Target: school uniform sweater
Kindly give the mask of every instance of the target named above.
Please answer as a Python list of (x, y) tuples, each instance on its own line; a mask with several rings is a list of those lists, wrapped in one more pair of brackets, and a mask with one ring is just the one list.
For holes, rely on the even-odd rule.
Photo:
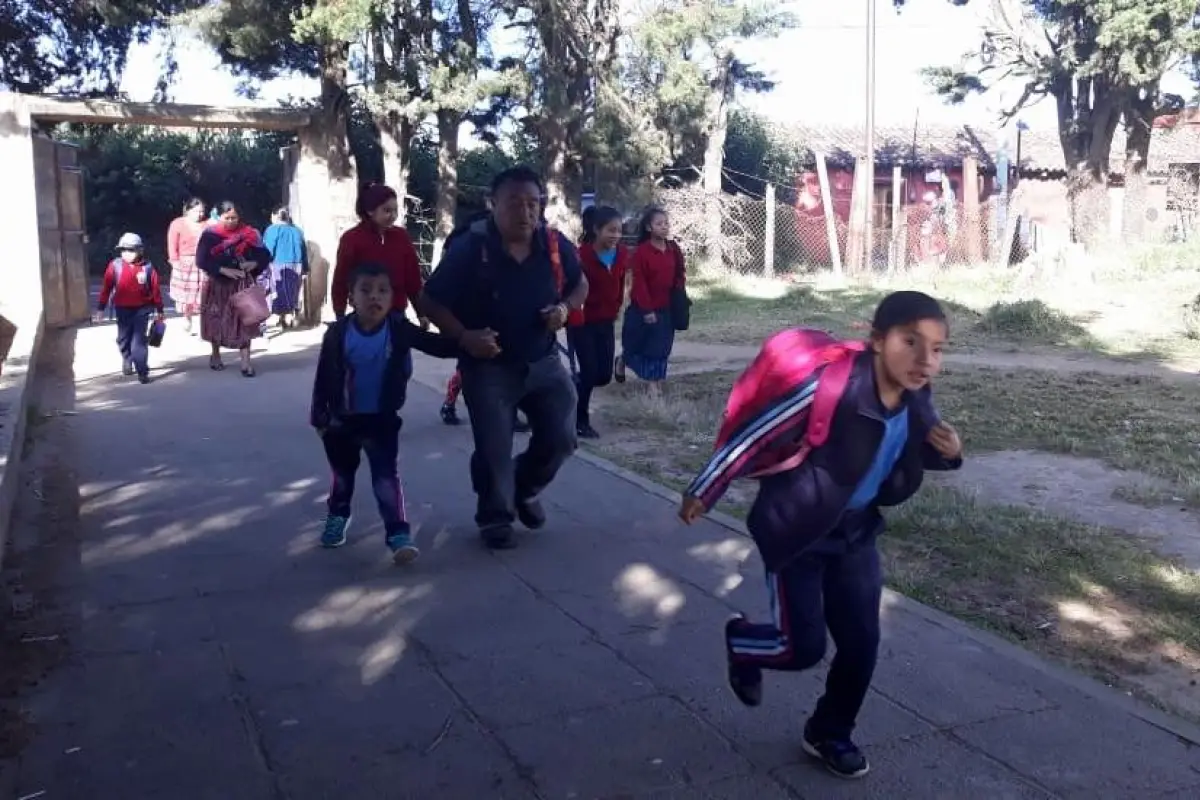
[[(160, 314), (164, 310), (159, 278), (157, 272), (149, 262), (122, 263), (118, 280), (115, 262), (109, 262), (104, 274), (98, 302), (98, 310), (104, 310), (111, 301), (115, 308), (128, 309), (135, 309), (151, 306)], [(139, 277), (148, 274), (146, 283), (139, 282)]]
[(618, 244), (615, 250), (615, 257), (611, 265), (606, 265), (592, 243), (585, 243), (580, 246), (578, 251), (582, 269), (588, 283), (588, 293), (580, 319), (576, 318), (572, 323), (614, 322), (619, 314), (624, 298), (624, 290), (629, 254), (626, 248)]
[(345, 314), (349, 296), (349, 278), (355, 267), (364, 263), (377, 263), (386, 267), (390, 275), (393, 291), (393, 310), (404, 312), (410, 301), (415, 303), (421, 292), (423, 283), (420, 265), (415, 247), (407, 232), (403, 228), (394, 227), (381, 231), (372, 223), (365, 221), (343, 233), (339, 243), (331, 289), (331, 301), (335, 314), (340, 317)]
[(639, 244), (632, 254), (629, 267), (632, 271), (630, 302), (639, 309), (648, 312), (665, 310), (670, 307), (672, 289), (683, 285), (683, 256), (677, 245), (669, 241), (665, 250), (658, 250), (650, 241)]
[[(874, 538), (884, 529), (879, 507), (899, 505), (909, 499), (921, 486), (924, 470), (952, 470), (960, 468), (962, 459), (945, 459), (925, 439), (938, 420), (929, 386), (915, 393), (903, 392), (899, 408), (890, 411), (882, 407), (875, 385), (873, 352), (857, 355), (849, 380), (833, 416), (828, 439), (796, 468), (761, 478), (758, 493), (747, 518), (747, 528), (760, 550), (767, 569), (775, 572), (831, 534), (860, 540)], [(755, 461), (754, 455), (782, 445), (799, 443), (803, 438), (808, 415), (822, 374), (819, 369), (799, 386), (764, 409), (712, 456), (686, 492), (701, 501), (711, 509), (745, 467)], [(853, 519), (853, 530), (846, 530), (846, 520)]]

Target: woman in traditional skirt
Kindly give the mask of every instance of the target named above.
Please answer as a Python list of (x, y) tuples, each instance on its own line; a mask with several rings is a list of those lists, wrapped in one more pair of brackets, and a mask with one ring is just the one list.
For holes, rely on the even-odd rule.
[(277, 316), (281, 328), (285, 329), (294, 325), (294, 318), (299, 309), (302, 276), (309, 272), (306, 243), (302, 230), (293, 223), (288, 208), (280, 207), (272, 215), (272, 223), (263, 234), (263, 245), (272, 253), (271, 272), (272, 313)]
[(625, 312), (622, 330), (622, 354), (616, 357), (614, 365), (614, 379), (621, 384), (626, 380), (626, 369), (631, 370), (655, 391), (667, 376), (669, 358), (673, 348), (675, 329), (671, 314), (671, 299), (673, 291), (684, 286), (685, 278), (684, 256), (678, 245), (669, 239), (670, 229), (669, 217), (663, 209), (652, 206), (642, 217), (639, 230), (639, 244), (632, 254), (629, 267), (632, 274), (630, 300)]
[(201, 337), (212, 345), (210, 368), (215, 371), (224, 370), (220, 348), (238, 349), (240, 354), (242, 376), (255, 377), (250, 355), (251, 340), (262, 336), (261, 325), (243, 325), (231, 300), (237, 292), (258, 284), (258, 279), (270, 266), (271, 256), (256, 230), (242, 222), (237, 207), (227, 200), (217, 207), (218, 221), (207, 228), (200, 237), (196, 254), (196, 263), (207, 275), (201, 306)]
[(194, 334), (193, 318), (199, 311), (206, 274), (195, 265), (195, 256), (198, 241), (206, 226), (205, 217), (206, 210), (204, 202), (197, 198), (191, 198), (184, 204), (182, 215), (170, 223), (167, 236), (168, 260), (171, 266), (169, 293), (176, 309), (185, 318), (186, 332)]

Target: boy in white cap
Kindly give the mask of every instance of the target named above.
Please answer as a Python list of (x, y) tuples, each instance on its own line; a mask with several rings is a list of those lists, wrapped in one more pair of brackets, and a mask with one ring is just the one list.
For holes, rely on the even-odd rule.
[(122, 358), (122, 372), (126, 375), (137, 374), (140, 384), (149, 383), (147, 333), (152, 317), (162, 322), (164, 310), (158, 275), (151, 263), (144, 259), (144, 246), (141, 237), (133, 233), (124, 233), (117, 243), (118, 256), (109, 263), (105, 270), (97, 308), (93, 318), (97, 323), (102, 321), (104, 312), (111, 299), (115, 312), (117, 327), (117, 342)]

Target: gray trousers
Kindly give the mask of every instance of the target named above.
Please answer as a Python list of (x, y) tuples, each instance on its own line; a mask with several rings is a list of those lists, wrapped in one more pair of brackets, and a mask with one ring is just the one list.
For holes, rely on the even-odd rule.
[[(481, 529), (514, 524), (516, 502), (533, 499), (544, 490), (577, 447), (576, 426), (576, 387), (557, 352), (529, 365), (490, 361), (467, 361), (462, 364), (462, 394), (470, 416), (475, 448), (470, 461), (472, 485), (478, 499), (475, 520)], [(527, 449), (514, 458), (512, 454), (515, 414), (517, 408), (524, 412), (531, 429), (531, 436)]]

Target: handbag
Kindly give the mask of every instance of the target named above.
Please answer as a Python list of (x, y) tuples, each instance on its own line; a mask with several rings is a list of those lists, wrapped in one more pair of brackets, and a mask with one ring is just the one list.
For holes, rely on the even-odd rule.
[(690, 324), (690, 310), (692, 303), (687, 294), (684, 281), (684, 256), (678, 245), (672, 243), (671, 247), (674, 252), (676, 261), (676, 279), (670, 295), (670, 317), (674, 331), (687, 331)]
[(149, 322), (146, 335), (147, 341), (147, 345), (151, 347), (161, 347), (165, 335), (166, 327), (165, 322), (152, 317)]
[(255, 283), (233, 294), (230, 298), (230, 302), (233, 307), (241, 325), (245, 327), (252, 327), (260, 325), (268, 319), (271, 315), (266, 292), (261, 285)]

